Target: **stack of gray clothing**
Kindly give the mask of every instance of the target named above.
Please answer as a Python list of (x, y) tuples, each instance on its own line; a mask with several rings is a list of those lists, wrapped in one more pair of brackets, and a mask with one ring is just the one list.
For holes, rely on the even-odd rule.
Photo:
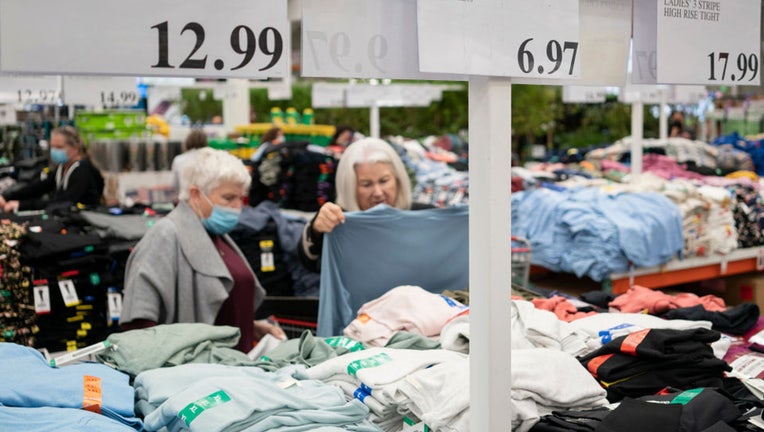
[(339, 389), (315, 380), (297, 380), (291, 376), (299, 366), (284, 368), (275, 373), (254, 368), (201, 364), (189, 364), (143, 372), (136, 378), (135, 385), (139, 409), (146, 414), (144, 424), (147, 431), (170, 430), (186, 430), (204, 432), (269, 431), (274, 430), (305, 431), (309, 430), (375, 432), (381, 431), (367, 419), (368, 409), (357, 400), (348, 401)]
[(213, 363), (240, 366), (254, 366), (256, 362), (252, 360), (244, 353), (233, 348), (238, 343), (240, 332), (239, 328), (228, 326), (216, 326), (199, 323), (178, 323), (159, 325), (148, 328), (115, 333), (108, 337), (109, 342), (117, 348), (98, 354), (98, 360), (114, 368), (134, 376), (146, 370), (192, 363)]

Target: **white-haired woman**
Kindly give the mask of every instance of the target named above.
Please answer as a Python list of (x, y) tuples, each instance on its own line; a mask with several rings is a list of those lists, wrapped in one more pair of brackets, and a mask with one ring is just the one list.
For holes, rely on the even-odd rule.
[(158, 324), (197, 322), (238, 327), (242, 333), (237, 348), (245, 352), (251, 350), (254, 342), (267, 333), (283, 338), (284, 334), (282, 330), (264, 321), (254, 321), (255, 308), (263, 301), (265, 293), (243, 254), (227, 234), (237, 224), (242, 205), (242, 199), (250, 185), (250, 175), (241, 160), (223, 151), (205, 148), (194, 151), (194, 158), (181, 171), (179, 205), (151, 228), (136, 246), (128, 259), (125, 276), (124, 297), (120, 323), (123, 330), (149, 327)]
[(335, 203), (329, 202), (324, 204), (303, 231), (299, 252), (302, 262), (309, 268), (315, 271), (319, 270), (320, 256), (324, 234), (330, 232), (338, 225), (345, 222), (344, 211), (364, 211), (382, 203), (400, 209), (411, 209), (412, 205), (411, 185), (405, 166), (393, 147), (383, 140), (375, 138), (364, 138), (350, 144), (342, 154), (337, 170), (335, 180), (337, 198)]

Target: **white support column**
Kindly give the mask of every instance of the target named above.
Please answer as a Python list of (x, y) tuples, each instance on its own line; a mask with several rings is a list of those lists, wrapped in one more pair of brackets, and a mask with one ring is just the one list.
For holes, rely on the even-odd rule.
[(224, 126), (227, 132), (233, 132), (236, 126), (249, 124), (250, 103), (249, 96), (249, 81), (246, 79), (228, 79), (227, 85), (231, 91), (226, 91), (223, 100), (223, 120)]
[(370, 108), (370, 137), (380, 138), (380, 113), (378, 103), (375, 99)]
[(507, 78), (469, 77), (470, 202), (469, 233), (470, 342), (470, 431), (509, 431), (511, 423), (510, 396), (510, 309), (509, 305), (511, 290), (511, 212), (511, 80)]
[(668, 116), (666, 111), (667, 105), (667, 88), (661, 88), (659, 91), (660, 96), (660, 100), (659, 129), (659, 138), (661, 141), (666, 139), (668, 136)]
[(643, 124), (643, 102), (640, 101), (632, 103), (631, 130), (631, 136), (632, 140), (631, 145), (631, 174), (635, 176), (642, 174), (642, 165), (643, 145), (642, 147), (644, 125)]

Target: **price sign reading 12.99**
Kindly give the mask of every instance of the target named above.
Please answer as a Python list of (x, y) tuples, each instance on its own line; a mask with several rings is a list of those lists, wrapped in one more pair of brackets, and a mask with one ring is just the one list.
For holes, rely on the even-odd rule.
[(461, 74), (560, 79), (578, 78), (580, 74), (579, 33), (579, 0), (507, 0), (499, 2), (492, 0), (418, 0), (418, 33), (420, 69), (429, 72), (448, 72)]
[[(33, 2), (0, 1), (0, 65), (3, 71), (44, 73), (121, 75), (136, 76), (177, 76), (223, 78), (266, 78), (286, 76), (289, 36), (286, 1), (252, 0), (227, 0), (224, 5), (211, 0), (196, 0), (192, 2), (177, 0), (150, 1), (132, 0), (128, 7), (119, 9), (119, 19), (115, 20), (113, 3), (96, 0), (70, 0), (66, 2), (41, 0)], [(109, 25), (93, 25), (93, 23), (109, 21)], [(44, 52), (44, 55), (29, 55), (30, 52)], [(22, 38), (12, 36), (19, 34), (30, 36)], [(34, 27), (34, 32), (24, 31)]]

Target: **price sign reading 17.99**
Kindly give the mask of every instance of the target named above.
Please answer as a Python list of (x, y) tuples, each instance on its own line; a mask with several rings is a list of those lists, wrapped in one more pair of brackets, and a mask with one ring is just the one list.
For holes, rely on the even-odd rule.
[[(119, 10), (119, 20), (114, 20), (114, 9), (112, 3), (95, 0), (70, 0), (63, 2), (40, 0), (31, 5), (27, 2), (0, 1), (0, 65), (3, 71), (45, 73), (144, 76), (176, 76), (222, 78), (258, 78), (285, 77), (290, 34), (285, 1), (251, 0), (228, 0), (223, 7), (213, 0), (196, 0), (192, 2), (177, 0), (150, 1), (135, 0)], [(109, 25), (93, 25), (93, 22), (109, 22)], [(45, 55), (29, 55), (30, 52), (41, 52)], [(12, 36), (19, 34), (30, 36), (22, 38)], [(23, 30), (35, 27), (34, 33)]]
[[(655, 35), (653, 43), (650, 36), (643, 39), (650, 42), (635, 51), (649, 61), (641, 63), (652, 73), (646, 76), (661, 84), (746, 85), (758, 85), (761, 81), (761, 39), (760, 35), (761, 21), (761, 0), (637, 0), (634, 5), (635, 15), (643, 14), (646, 18), (639, 20), (635, 19), (635, 46), (640, 45), (636, 40), (650, 31)], [(647, 12), (657, 14), (654, 21), (647, 17)], [(648, 28), (655, 22), (656, 29)]]

